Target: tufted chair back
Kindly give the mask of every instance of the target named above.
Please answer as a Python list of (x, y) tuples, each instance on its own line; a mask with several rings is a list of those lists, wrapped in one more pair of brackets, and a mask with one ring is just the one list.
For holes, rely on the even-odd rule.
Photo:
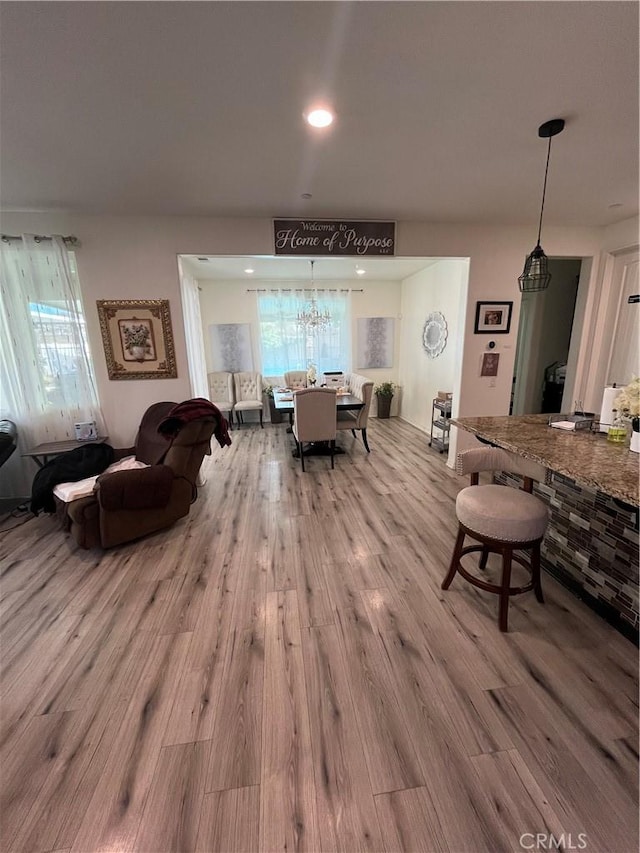
[(246, 372), (233, 373), (235, 394), (235, 402), (233, 406), (233, 411), (236, 415), (239, 424), (243, 422), (244, 412), (258, 409), (260, 420), (261, 429), (263, 425), (263, 404), (262, 399), (263, 395), (262, 378), (261, 373)]
[(235, 401), (234, 396), (234, 389), (233, 374), (229, 372), (220, 371), (208, 373), (209, 399), (222, 411), (230, 411)]
[(248, 401), (261, 401), (262, 397), (262, 378), (259, 373), (248, 372), (233, 373), (236, 403)]
[(285, 386), (294, 390), (307, 387), (307, 373), (303, 370), (297, 370), (285, 372), (284, 377)]
[(364, 403), (363, 408), (355, 412), (355, 423), (348, 428), (362, 429), (366, 429), (373, 391), (374, 382), (359, 374), (353, 373), (345, 374), (345, 379), (351, 394), (360, 398)]

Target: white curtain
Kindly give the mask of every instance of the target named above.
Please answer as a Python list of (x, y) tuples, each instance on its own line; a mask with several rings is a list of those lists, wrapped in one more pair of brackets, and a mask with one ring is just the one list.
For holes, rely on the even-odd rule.
[(197, 280), (183, 270), (179, 260), (180, 281), (187, 353), (192, 397), (198, 397), (209, 398), (209, 392), (206, 363), (206, 358), (203, 333), (199, 294)]
[[(105, 435), (105, 424), (99, 404), (87, 337), (79, 285), (67, 248), (61, 236), (42, 241), (32, 235), (22, 235), (22, 239), (2, 243), (0, 249), (0, 417), (14, 421), (18, 429), (18, 452), (43, 442), (60, 441), (75, 438), (75, 422), (95, 421), (99, 432)], [(9, 484), (10, 494), (28, 495), (35, 468), (32, 459), (25, 459), (17, 472), (15, 462), (11, 467), (13, 482)]]
[[(338, 370), (349, 371), (351, 348), (350, 297), (349, 292), (328, 290), (276, 290), (258, 294), (258, 311), (259, 317), (263, 376), (282, 376), (287, 370), (306, 369), (311, 363), (316, 366), (319, 378), (324, 371)], [(328, 312), (332, 321), (325, 327), (303, 326), (298, 321), (299, 313), (309, 309), (312, 297), (320, 313)]]

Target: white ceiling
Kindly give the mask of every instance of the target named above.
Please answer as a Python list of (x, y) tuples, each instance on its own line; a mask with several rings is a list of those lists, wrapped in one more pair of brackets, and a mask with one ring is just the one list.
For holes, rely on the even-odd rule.
[[(73, 212), (261, 217), (304, 216), (537, 225), (547, 144), (536, 135), (539, 124), (554, 117), (566, 118), (566, 130), (553, 141), (544, 223), (603, 225), (633, 216), (638, 210), (638, 2), (171, 2), (4, 2), (0, 3), (2, 88), (0, 93), (1, 201), (4, 210), (68, 210)], [(330, 130), (315, 134), (302, 122), (303, 110), (319, 99), (334, 106), (338, 119)]]
[[(232, 257), (203, 257), (184, 255), (181, 258), (186, 270), (201, 282), (206, 280), (231, 281), (239, 280), (245, 281), (248, 287), (252, 287), (252, 282), (259, 282), (261, 287), (265, 281), (276, 283), (290, 281), (301, 283), (311, 283), (310, 259), (298, 257), (285, 257), (255, 256), (242, 258)], [(438, 258), (378, 258), (368, 257), (359, 259), (347, 257), (314, 258), (313, 279), (315, 283), (343, 281), (353, 288), (365, 286), (367, 281), (400, 281), (437, 262)], [(358, 267), (366, 271), (360, 275), (355, 271)], [(249, 268), (254, 269), (253, 275), (244, 271)]]

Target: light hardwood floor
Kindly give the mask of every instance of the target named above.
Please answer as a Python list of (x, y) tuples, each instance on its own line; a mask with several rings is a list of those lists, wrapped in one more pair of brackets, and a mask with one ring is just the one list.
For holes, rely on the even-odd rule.
[(554, 849), (550, 834), (566, 848), (630, 853), (638, 849), (638, 650), (549, 577), (544, 575), (545, 606), (530, 595), (511, 601), (508, 635), (497, 630), (497, 599), (456, 579), (448, 593), (440, 590), (456, 535), (454, 496), (467, 483), (445, 467), (444, 457), (428, 449), (425, 435), (396, 418), (370, 425), (370, 455), (346, 433), (338, 440), (347, 450), (331, 471), (327, 458), (311, 458), (305, 475), (291, 455), (291, 437), (282, 425), (236, 429), (230, 449), (215, 448), (205, 464), (206, 484), (187, 519), (147, 539), (105, 552), (80, 550), (44, 515), (0, 537), (2, 695), (0, 729), (1, 851), (94, 853), (193, 851), (508, 851)]

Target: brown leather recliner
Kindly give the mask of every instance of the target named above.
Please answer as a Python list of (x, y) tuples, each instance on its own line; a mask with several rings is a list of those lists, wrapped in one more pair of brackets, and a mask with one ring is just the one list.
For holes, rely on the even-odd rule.
[(66, 505), (66, 516), (68, 528), (79, 545), (84, 548), (99, 547), (108, 548), (140, 537), (169, 526), (187, 514), (196, 494), (196, 481), (204, 455), (211, 453), (210, 440), (219, 422), (212, 416), (201, 417), (184, 424), (175, 437), (169, 439), (157, 432), (158, 425), (177, 404), (173, 402), (161, 402), (151, 406), (143, 416), (134, 447), (115, 450), (115, 461), (131, 455), (151, 466), (147, 468), (119, 471), (101, 475), (98, 480), (93, 495), (73, 501)]

